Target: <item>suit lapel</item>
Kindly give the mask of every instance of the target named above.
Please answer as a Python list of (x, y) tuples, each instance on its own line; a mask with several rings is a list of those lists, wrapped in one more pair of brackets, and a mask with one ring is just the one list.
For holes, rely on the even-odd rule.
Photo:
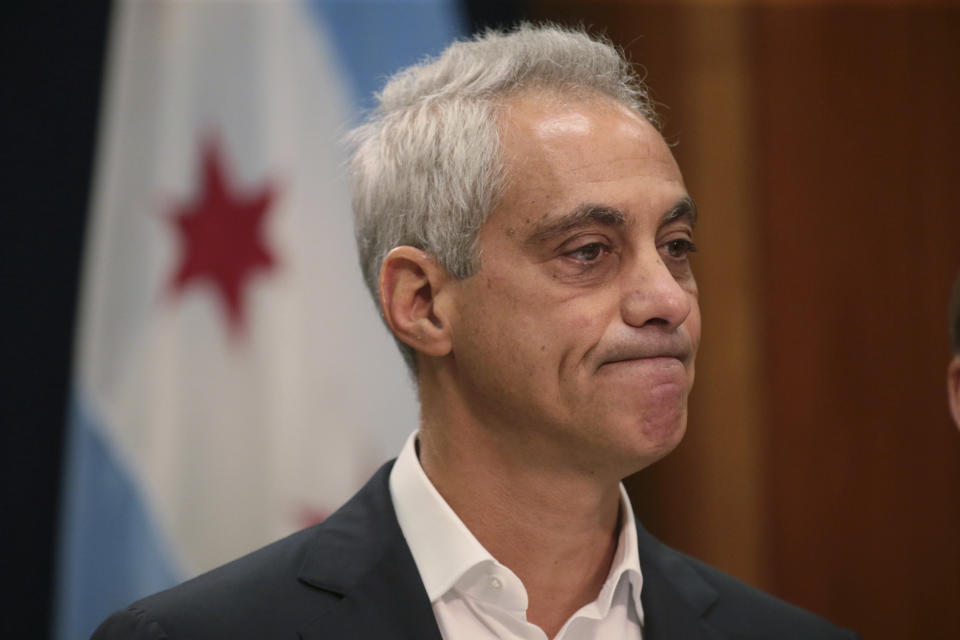
[(679, 553), (662, 544), (646, 531), (638, 522), (638, 544), (643, 582), (641, 597), (644, 613), (644, 640), (719, 640), (729, 637), (708, 624), (703, 616), (718, 598), (716, 590), (700, 577)]
[(397, 522), (389, 492), (389, 474), (392, 462), (381, 468), (360, 492), (323, 524), (301, 567), (298, 579), (313, 586), (342, 596), (340, 600), (299, 631), (304, 640), (318, 638), (356, 638), (441, 640), (433, 612), (414, 561)]
[(441, 640), (434, 614), (415, 567), (412, 573), (401, 567), (393, 565), (389, 555), (370, 577), (348, 591), (340, 602), (319, 618), (299, 631), (303, 640), (340, 638), (377, 639)]

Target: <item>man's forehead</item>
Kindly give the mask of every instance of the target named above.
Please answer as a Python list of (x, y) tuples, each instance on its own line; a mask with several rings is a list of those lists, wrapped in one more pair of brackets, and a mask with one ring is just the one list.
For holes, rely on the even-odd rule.
[(510, 226), (532, 232), (532, 240), (590, 221), (624, 226), (642, 211), (649, 223), (677, 207), (688, 213), (690, 223), (695, 220), (695, 209), (688, 197), (678, 168), (668, 147), (655, 127), (624, 104), (603, 95), (569, 101), (529, 93), (511, 100), (502, 113), (501, 127), (507, 183), (502, 204), (512, 210)]
[(556, 113), (541, 113), (540, 118), (531, 122), (531, 133), (538, 139), (547, 140), (562, 134), (585, 136), (589, 136), (591, 132), (592, 120), (589, 116), (581, 111), (563, 111)]
[(609, 170), (603, 166), (603, 162), (621, 162), (629, 158), (643, 163), (643, 170), (682, 180), (671, 152), (658, 131), (651, 123), (624, 104), (608, 96), (591, 95), (577, 99), (563, 100), (551, 96), (526, 92), (505, 102), (499, 122), (503, 156), (508, 174), (535, 172), (541, 176), (554, 171), (575, 174), (581, 171), (594, 171), (598, 180)]
[(598, 123), (604, 120), (611, 121), (615, 119), (622, 124), (628, 123), (639, 124), (655, 132), (656, 128), (626, 104), (610, 96), (593, 92), (573, 92), (565, 95), (551, 89), (543, 92), (529, 90), (510, 95), (501, 102), (500, 121), (502, 133), (509, 135), (526, 134), (543, 141), (560, 136), (588, 137), (596, 133)]

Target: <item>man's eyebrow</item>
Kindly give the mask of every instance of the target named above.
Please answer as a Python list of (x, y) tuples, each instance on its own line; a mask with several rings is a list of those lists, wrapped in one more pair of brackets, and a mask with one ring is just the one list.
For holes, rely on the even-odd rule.
[(529, 245), (538, 244), (550, 238), (578, 228), (593, 224), (620, 227), (626, 225), (626, 216), (620, 211), (610, 206), (587, 203), (583, 203), (569, 212), (558, 217), (540, 222), (526, 239), (525, 243)]
[(695, 203), (688, 195), (680, 200), (663, 215), (660, 224), (660, 228), (679, 219), (686, 218), (692, 227), (696, 226), (698, 219), (698, 211)]

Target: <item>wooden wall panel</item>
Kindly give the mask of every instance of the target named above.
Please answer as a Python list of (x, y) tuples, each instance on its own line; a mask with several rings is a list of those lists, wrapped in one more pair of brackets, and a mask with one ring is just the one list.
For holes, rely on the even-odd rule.
[(704, 313), (703, 341), (698, 359), (696, 392), (690, 408), (690, 435), (680, 455), (659, 471), (658, 484), (673, 484), (672, 479), (700, 472), (700, 527), (689, 540), (680, 542), (701, 556), (752, 583), (768, 587), (763, 485), (765, 473), (762, 395), (760, 391), (760, 327), (756, 247), (757, 222), (753, 202), (756, 171), (752, 135), (752, 100), (745, 32), (748, 26), (743, 11), (705, 10), (686, 13), (679, 36), (682, 46), (684, 122), (681, 141), (687, 185), (703, 210), (697, 238), (702, 252), (694, 258)]
[[(867, 638), (960, 637), (960, 436), (949, 422), (944, 393), (947, 356), (946, 305), (950, 284), (960, 264), (960, 216), (956, 196), (960, 139), (960, 13), (948, 10), (846, 9), (760, 11), (754, 14), (753, 34), (759, 175), (758, 194), (763, 272), (765, 379), (769, 410), (769, 486), (770, 566), (774, 588), (781, 595), (856, 626)], [(810, 558), (829, 557), (829, 566), (810, 571)]]

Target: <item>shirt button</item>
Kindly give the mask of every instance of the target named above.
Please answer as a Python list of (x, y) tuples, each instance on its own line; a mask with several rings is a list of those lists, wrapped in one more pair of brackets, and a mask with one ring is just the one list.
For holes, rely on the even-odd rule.
[(489, 581), (489, 585), (492, 590), (499, 591), (502, 587), (502, 582), (496, 577), (492, 577)]

